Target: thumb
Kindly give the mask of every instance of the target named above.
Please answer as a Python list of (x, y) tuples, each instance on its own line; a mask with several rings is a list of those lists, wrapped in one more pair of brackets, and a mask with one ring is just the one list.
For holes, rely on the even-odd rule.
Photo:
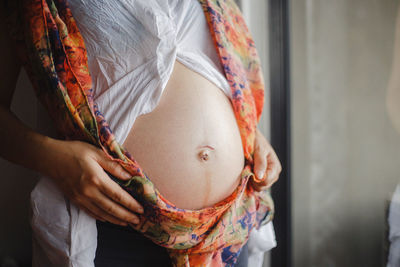
[(128, 172), (116, 161), (114, 161), (110, 159), (105, 155), (103, 151), (99, 152), (101, 153), (98, 158), (98, 162), (101, 167), (115, 177), (124, 180), (128, 180), (133, 176)]
[(266, 178), (265, 177), (267, 166), (267, 160), (266, 156), (262, 156), (262, 153), (255, 153), (254, 158), (254, 172), (256, 176), (258, 182), (261, 181), (262, 181)]

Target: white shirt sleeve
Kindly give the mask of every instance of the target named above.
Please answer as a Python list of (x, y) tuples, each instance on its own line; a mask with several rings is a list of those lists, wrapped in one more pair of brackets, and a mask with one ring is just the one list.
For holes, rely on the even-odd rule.
[(248, 266), (255, 267), (262, 267), (264, 258), (264, 252), (268, 251), (277, 246), (275, 234), (273, 224), (271, 220), (270, 222), (262, 226), (258, 229), (254, 229), (251, 231), (248, 243), (249, 255), (248, 262)]

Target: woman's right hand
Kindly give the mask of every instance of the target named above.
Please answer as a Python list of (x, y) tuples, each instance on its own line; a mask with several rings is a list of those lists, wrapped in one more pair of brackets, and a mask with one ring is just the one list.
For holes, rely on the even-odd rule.
[(127, 181), (131, 176), (128, 172), (123, 169), (118, 163), (110, 160), (101, 149), (87, 143), (79, 141), (66, 141), (49, 138), (47, 140), (51, 147), (50, 152), (52, 154), (49, 158), (48, 173), (63, 193), (75, 204), (96, 219), (126, 226), (129, 222), (135, 224), (139, 223), (139, 217), (132, 212), (143, 213), (143, 208), (135, 199), (108, 176), (104, 169), (116, 177)]

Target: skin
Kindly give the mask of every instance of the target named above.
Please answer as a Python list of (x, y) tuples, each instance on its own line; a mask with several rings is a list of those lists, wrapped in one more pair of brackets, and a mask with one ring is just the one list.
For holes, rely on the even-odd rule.
[(256, 191), (260, 191), (269, 188), (277, 181), (282, 170), (281, 164), (274, 150), (270, 144), (266, 139), (262, 133), (257, 129), (256, 134), (255, 142), (254, 165), (254, 171), (257, 178), (262, 181), (258, 183), (252, 180), (251, 179), (251, 184)]
[[(138, 224), (137, 213), (142, 213), (142, 208), (139, 203), (107, 176), (104, 170), (123, 180), (127, 180), (130, 176), (117, 164), (109, 160), (100, 149), (84, 142), (59, 140), (45, 136), (31, 129), (18, 119), (10, 109), (12, 99), (21, 67), (17, 59), (13, 43), (8, 36), (4, 21), (0, 21), (0, 56), (2, 60), (0, 66), (0, 74), (2, 78), (0, 82), (0, 139), (3, 144), (0, 148), (0, 156), (9, 161), (39, 172), (51, 178), (66, 197), (80, 208), (96, 219), (126, 226), (129, 223)], [(263, 181), (257, 184), (253, 182), (252, 185), (257, 191), (270, 187), (278, 178), (281, 171), (281, 165), (273, 149), (263, 135), (258, 130), (255, 142), (255, 174), (262, 173), (257, 177), (263, 177)]]
[(78, 141), (66, 141), (54, 139), (40, 134), (31, 129), (24, 124), (14, 115), (10, 109), (12, 98), (21, 66), (17, 61), (13, 43), (9, 37), (3, 20), (5, 16), (1, 15), (0, 36), (0, 55), (2, 59), (0, 66), (0, 112), (0, 138), (3, 143), (0, 147), (0, 156), (9, 161), (39, 172), (51, 178), (63, 193), (75, 204), (96, 219), (122, 225), (139, 222), (135, 213), (141, 213), (141, 207), (137, 201), (110, 179), (103, 169), (108, 171), (115, 176), (124, 180), (130, 177), (119, 165), (107, 159), (100, 149), (86, 143)]
[[(123, 145), (133, 156), (163, 196), (179, 208), (195, 210), (211, 206), (229, 196), (239, 184), (244, 164), (243, 146), (231, 102), (226, 94), (213, 83), (195, 71), (176, 60), (171, 74), (158, 104), (152, 112), (139, 116), (135, 121)], [(267, 164), (268, 160), (276, 163), (277, 159), (270, 146), (261, 133), (257, 130), (257, 137), (256, 170), (267, 170), (267, 165), (274, 171), (274, 164)], [(268, 183), (264, 181), (254, 186), (259, 190)], [(272, 179), (276, 178), (276, 174), (271, 172)], [(265, 174), (259, 174), (262, 178)]]
[[(228, 97), (215, 85), (201, 75), (188, 68), (177, 60), (158, 104), (152, 112), (139, 116), (135, 121), (123, 146), (130, 152), (163, 196), (178, 207), (185, 209), (199, 209), (210, 206), (229, 196), (239, 183), (241, 173), (244, 163), (243, 147), (240, 134), (231, 104)], [(198, 156), (202, 154), (208, 154), (208, 160), (203, 160)]]

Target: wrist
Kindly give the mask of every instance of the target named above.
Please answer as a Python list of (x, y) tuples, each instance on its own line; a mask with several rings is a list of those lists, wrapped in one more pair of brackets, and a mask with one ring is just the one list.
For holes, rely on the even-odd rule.
[(64, 141), (56, 139), (47, 136), (43, 136), (37, 141), (38, 147), (38, 151), (37, 155), (38, 159), (36, 165), (37, 171), (49, 177), (53, 178), (58, 176), (59, 170), (59, 163), (61, 158), (63, 154), (62, 149), (64, 146)]

